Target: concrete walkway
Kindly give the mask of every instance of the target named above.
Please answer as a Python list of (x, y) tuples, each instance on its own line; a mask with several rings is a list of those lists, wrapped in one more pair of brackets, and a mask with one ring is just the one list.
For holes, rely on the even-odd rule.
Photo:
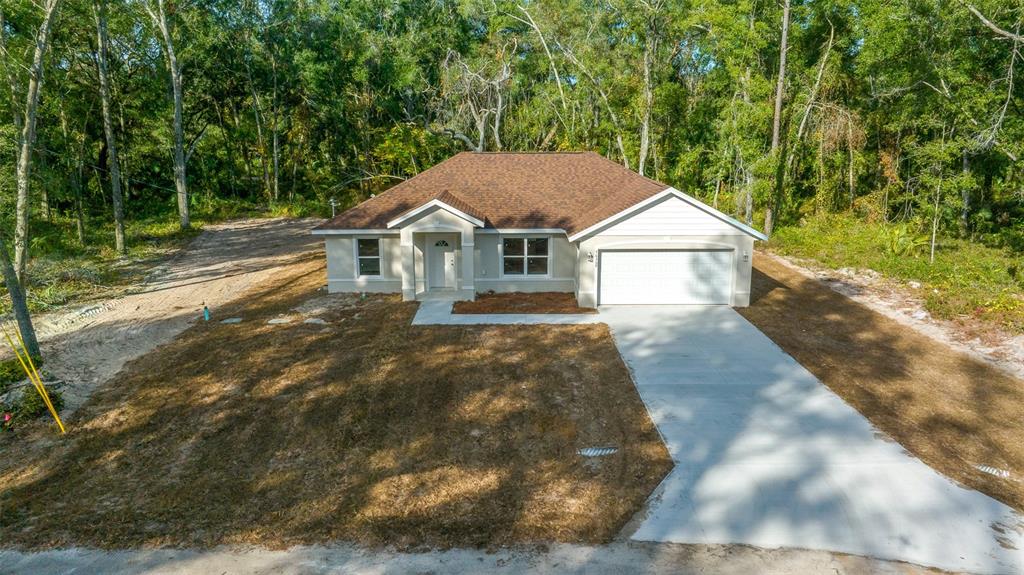
[(632, 536), (635, 540), (686, 543), (739, 543), (768, 548), (782, 547), (820, 549), (904, 561), (951, 570), (985, 573), (1024, 573), (1024, 522), (1012, 509), (980, 493), (959, 487), (877, 432), (864, 417), (837, 397), (761, 332), (728, 307), (672, 307), (640, 306), (603, 308), (599, 317), (610, 325), (619, 351), (633, 372), (635, 382), (677, 465), (650, 500), (648, 513)]
[(420, 302), (418, 310), (413, 320), (412, 325), (504, 325), (527, 324), (559, 324), (564, 325), (581, 324), (604, 323), (598, 314), (452, 314), (453, 302), (441, 300), (428, 300)]

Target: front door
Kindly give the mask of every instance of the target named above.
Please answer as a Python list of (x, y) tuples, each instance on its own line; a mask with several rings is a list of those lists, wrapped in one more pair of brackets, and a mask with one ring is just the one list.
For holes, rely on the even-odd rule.
[(456, 288), (456, 267), (455, 248), (452, 241), (447, 239), (436, 239), (429, 242), (428, 252), (429, 288)]

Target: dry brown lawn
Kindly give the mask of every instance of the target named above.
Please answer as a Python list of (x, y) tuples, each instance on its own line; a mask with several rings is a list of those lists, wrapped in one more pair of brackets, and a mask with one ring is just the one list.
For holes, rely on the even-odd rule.
[(579, 307), (573, 293), (547, 292), (527, 293), (515, 292), (513, 293), (494, 293), (478, 294), (475, 301), (461, 301), (454, 304), (453, 312), (459, 314), (524, 314), (528, 313), (551, 314), (578, 314), (597, 313), (596, 309)]
[(986, 465), (1007, 470), (1016, 478), (1024, 478), (1024, 382), (885, 317), (774, 260), (761, 256), (755, 263), (751, 306), (738, 311), (878, 427), (928, 464), (949, 477), (1024, 512), (1024, 482), (1003, 479), (974, 469), (974, 465)]
[[(248, 544), (276, 547), (338, 540), (403, 547), (489, 546), (540, 541), (605, 542), (614, 536), (671, 468), (670, 459), (633, 386), (605, 326), (411, 327), (416, 305), (390, 297), (351, 298), (321, 295), (325, 275), (320, 260), (295, 266), (290, 273), (256, 288), (231, 309), (217, 309), (218, 317), (243, 316), (244, 324), (198, 324), (168, 345), (133, 362), (74, 416), (67, 437), (57, 438), (43, 424), (0, 438), (0, 542), (27, 548), (80, 545), (108, 548)], [(266, 321), (313, 298), (331, 305), (317, 315), (329, 323), (268, 325)], [(590, 461), (575, 454), (578, 447), (619, 446), (618, 454)]]

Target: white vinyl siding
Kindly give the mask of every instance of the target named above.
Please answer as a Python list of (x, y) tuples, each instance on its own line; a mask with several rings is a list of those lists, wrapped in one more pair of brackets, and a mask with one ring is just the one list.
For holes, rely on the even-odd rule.
[(599, 304), (603, 305), (626, 304), (730, 304), (732, 294), (732, 251), (722, 250), (612, 250), (600, 252)]
[(602, 231), (601, 235), (650, 236), (679, 235), (740, 235), (744, 232), (716, 217), (678, 198), (671, 196), (657, 204), (646, 209), (629, 218)]

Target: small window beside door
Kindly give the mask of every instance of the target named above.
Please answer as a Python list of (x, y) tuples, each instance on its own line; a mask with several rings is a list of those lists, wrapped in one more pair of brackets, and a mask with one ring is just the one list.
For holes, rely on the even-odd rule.
[(549, 271), (549, 238), (543, 237), (535, 237), (531, 238), (504, 238), (502, 246), (503, 252), (503, 275), (547, 275)]
[(379, 239), (357, 239), (357, 275), (360, 277), (371, 276), (381, 276), (381, 252)]

